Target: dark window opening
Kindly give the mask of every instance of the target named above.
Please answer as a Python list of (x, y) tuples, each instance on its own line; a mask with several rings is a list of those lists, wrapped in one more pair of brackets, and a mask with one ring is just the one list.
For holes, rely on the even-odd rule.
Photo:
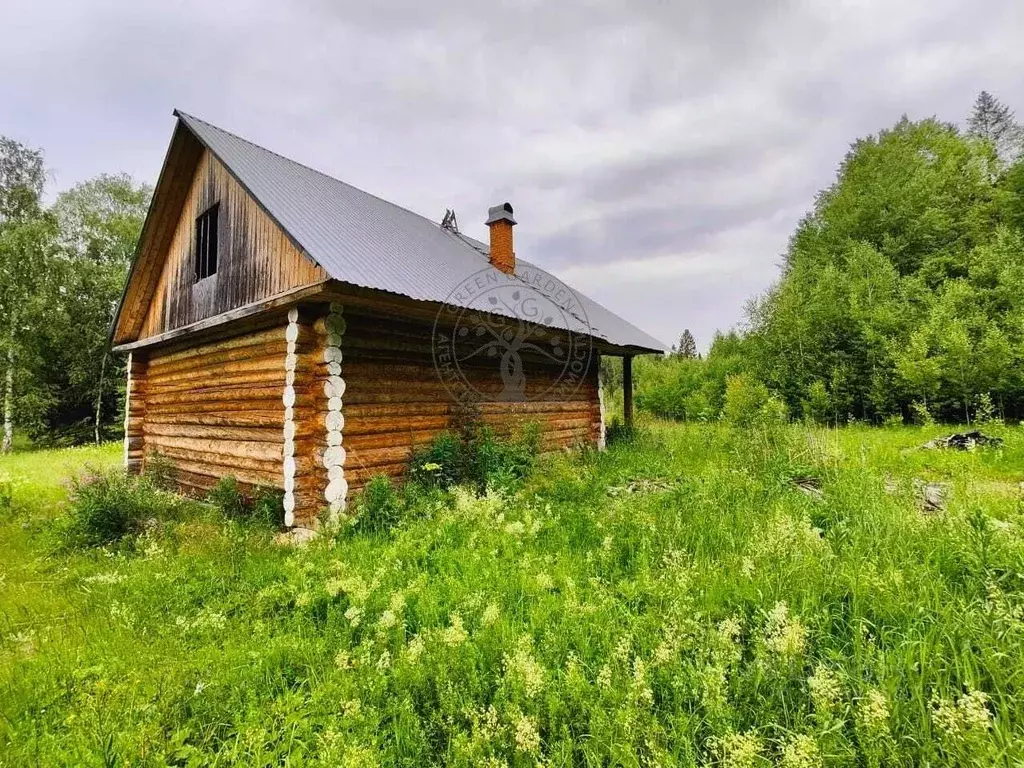
[(216, 203), (199, 216), (196, 220), (195, 254), (196, 279), (201, 280), (216, 273), (218, 264), (218, 219), (219, 203)]

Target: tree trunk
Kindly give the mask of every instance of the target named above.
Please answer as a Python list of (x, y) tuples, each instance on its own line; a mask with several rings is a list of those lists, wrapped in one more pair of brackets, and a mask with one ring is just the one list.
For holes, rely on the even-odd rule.
[(107, 350), (105, 349), (102, 357), (95, 409), (94, 434), (95, 444), (99, 445), (101, 441), (100, 437), (101, 415), (102, 399), (105, 380), (105, 372), (108, 354)]
[(4, 397), (4, 430), (2, 444), (0, 448), (0, 453), (8, 453), (12, 450), (13, 440), (13, 402), (15, 347), (15, 336), (16, 318), (13, 311), (9, 321), (9, 328), (7, 342), (7, 346)]

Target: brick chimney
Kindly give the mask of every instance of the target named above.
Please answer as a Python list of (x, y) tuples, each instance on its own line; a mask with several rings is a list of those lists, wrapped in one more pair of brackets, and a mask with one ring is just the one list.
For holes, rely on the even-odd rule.
[(512, 228), (516, 223), (513, 217), (513, 209), (510, 203), (506, 202), (504, 204), (490, 207), (488, 218), (486, 222), (490, 230), (490, 262), (496, 268), (506, 274), (513, 274), (515, 270), (515, 255), (513, 245), (513, 233)]

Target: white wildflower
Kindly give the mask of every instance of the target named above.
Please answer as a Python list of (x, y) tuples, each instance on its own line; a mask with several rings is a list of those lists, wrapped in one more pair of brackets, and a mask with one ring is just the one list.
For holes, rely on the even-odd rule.
[(335, 657), (335, 665), (340, 669), (351, 669), (355, 667), (355, 662), (348, 650), (340, 650)]
[(545, 671), (543, 667), (533, 656), (531, 650), (531, 645), (528, 638), (523, 638), (514, 653), (505, 655), (503, 661), (506, 675), (518, 681), (529, 698), (536, 695), (543, 689), (545, 680)]
[(411, 663), (416, 663), (422, 655), (425, 650), (425, 642), (421, 635), (416, 635), (410, 639), (404, 651), (405, 658)]
[(858, 719), (862, 725), (869, 733), (878, 734), (884, 734), (888, 732), (888, 722), (890, 714), (888, 701), (884, 693), (877, 689), (871, 689), (859, 700), (857, 713)]
[(812, 702), (815, 710), (819, 714), (824, 714), (832, 711), (839, 703), (842, 697), (842, 686), (837, 676), (826, 667), (820, 665), (815, 668), (814, 674), (808, 680), (808, 685)]
[(452, 613), (450, 617), (450, 626), (441, 631), (442, 640), (449, 645), (457, 645), (466, 641), (468, 634), (464, 628), (462, 617), (457, 613)]
[(765, 628), (765, 644), (767, 648), (786, 659), (792, 659), (801, 655), (806, 648), (807, 630), (798, 617), (791, 617), (786, 602), (779, 601), (769, 613)]
[(719, 758), (719, 764), (724, 768), (753, 768), (763, 763), (762, 758), (763, 747), (762, 740), (754, 733), (749, 731), (744, 733), (732, 733), (725, 736), (713, 738), (710, 743), (711, 748)]
[(496, 623), (500, 617), (500, 610), (497, 604), (492, 602), (483, 611), (480, 622), (482, 626), (489, 627)]
[(354, 699), (350, 700), (344, 700), (341, 704), (341, 712), (344, 717), (353, 718), (359, 715), (361, 711), (361, 703), (359, 699)]
[(553, 590), (555, 586), (555, 582), (549, 574), (543, 571), (540, 572), (535, 575), (535, 582), (540, 589), (548, 591)]
[(959, 739), (983, 733), (989, 730), (992, 724), (992, 716), (988, 708), (989, 696), (981, 691), (972, 691), (965, 694), (956, 702), (933, 695), (932, 700), (932, 721), (938, 731), (946, 738)]
[(798, 734), (788, 741), (783, 750), (780, 768), (818, 768), (823, 765), (822, 757), (816, 741), (812, 736), (805, 734)]
[(520, 716), (515, 725), (515, 742), (517, 750), (529, 754), (538, 754), (540, 750), (540, 737), (536, 723), (532, 718), (525, 716)]

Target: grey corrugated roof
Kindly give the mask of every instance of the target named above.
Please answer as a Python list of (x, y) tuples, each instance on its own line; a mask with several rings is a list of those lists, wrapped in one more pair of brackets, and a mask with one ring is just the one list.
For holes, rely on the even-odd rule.
[[(272, 152), (178, 110), (174, 113), (223, 163), (311, 258), (335, 279), (361, 287), (398, 293), (419, 301), (451, 302), (450, 293), (471, 276), (489, 267), (487, 245), (463, 235), (455, 235), (426, 218)], [(578, 292), (573, 292), (583, 306), (592, 335), (619, 346), (662, 352), (667, 348), (662, 343)], [(519, 258), (516, 273), (534, 271), (549, 276), (543, 270)]]

